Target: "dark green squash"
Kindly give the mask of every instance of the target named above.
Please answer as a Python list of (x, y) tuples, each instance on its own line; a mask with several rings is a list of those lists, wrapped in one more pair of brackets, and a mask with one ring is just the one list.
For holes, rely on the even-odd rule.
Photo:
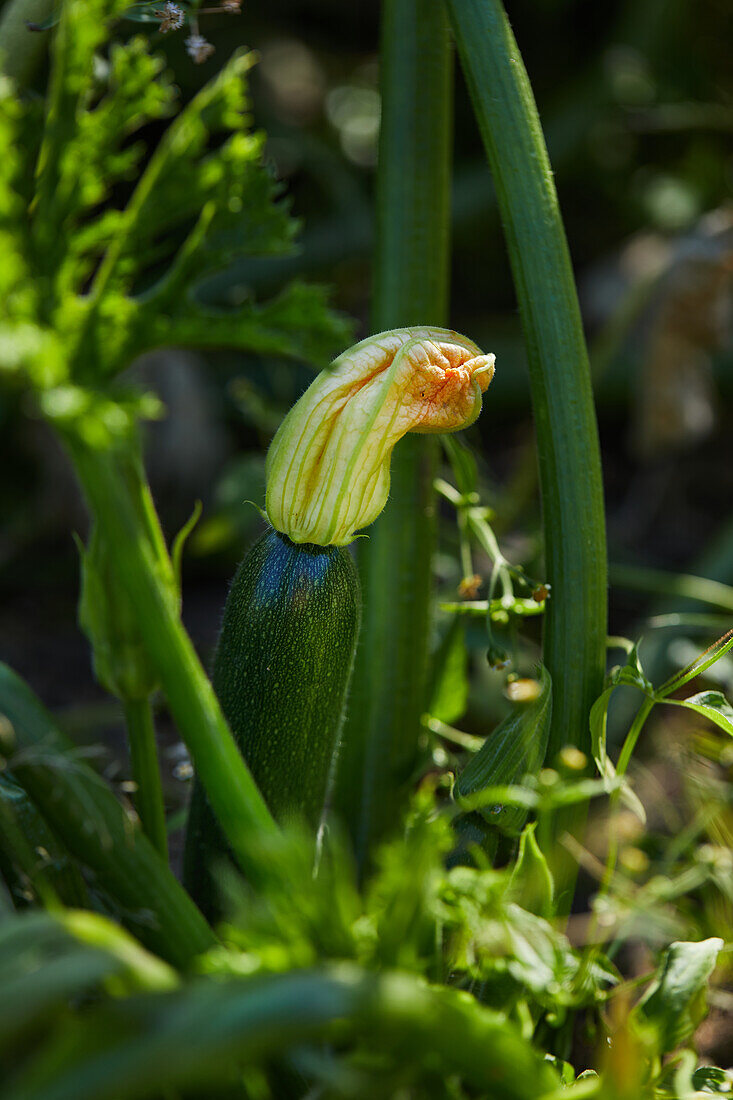
[[(236, 573), (226, 604), (214, 662), (213, 685), (234, 737), (272, 813), (279, 822), (302, 821), (316, 832), (322, 820), (335, 760), (360, 619), (359, 579), (349, 553), (340, 547), (297, 544), (271, 528), (252, 546)], [(209, 916), (217, 912), (211, 870), (228, 850), (199, 782), (195, 780), (186, 839), (183, 879), (195, 900)]]

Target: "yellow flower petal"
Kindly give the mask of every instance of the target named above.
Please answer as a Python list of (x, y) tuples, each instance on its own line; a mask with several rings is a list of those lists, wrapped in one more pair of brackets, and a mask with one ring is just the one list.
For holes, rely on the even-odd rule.
[(470, 340), (450, 330), (422, 327), (392, 330), (372, 336), (344, 352), (328, 369), (321, 372), (281, 423), (268, 452), (266, 510), (273, 527), (298, 543), (348, 545), (358, 531), (374, 521), (383, 509), (389, 495), (391, 454), (395, 444), (409, 431), (424, 433), (451, 432), (471, 425), (480, 413), (482, 396), (494, 374), (494, 356), (484, 354)]

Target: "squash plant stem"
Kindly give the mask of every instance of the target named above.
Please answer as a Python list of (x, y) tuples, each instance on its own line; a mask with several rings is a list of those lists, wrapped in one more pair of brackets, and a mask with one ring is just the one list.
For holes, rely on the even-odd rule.
[[(333, 801), (349, 831), (362, 872), (376, 843), (390, 830), (398, 828), (417, 761), (421, 716), (425, 708), (432, 559), (436, 538), (433, 482), (437, 459), (437, 440), (429, 436), (408, 436), (395, 448), (389, 505), (357, 548), (363, 595), (363, 619)], [(396, 327), (419, 325), (445, 326), (448, 310), (450, 187), (452, 132), (452, 58), (443, 0), (383, 0), (380, 63), (382, 107), (377, 185), (377, 229), (371, 326), (374, 332)]]
[(155, 731), (150, 698), (123, 698), (123, 706), (127, 728), (131, 762), (132, 778), (135, 785), (134, 803), (145, 834), (164, 859), (168, 859), (168, 849), (165, 813), (156, 746)]
[(234, 741), (220, 707), (161, 574), (161, 566), (147, 531), (143, 528), (114, 448), (93, 448), (69, 434), (65, 438), (90, 509), (110, 549), (112, 567), (135, 612), (141, 636), (180, 733), (189, 750), (212, 807), (240, 865), (255, 886), (269, 871), (261, 845), (262, 837), (278, 829)]
[[(553, 711), (547, 757), (550, 764), (564, 744), (576, 745), (590, 757), (589, 711), (602, 686), (605, 665), (607, 564), (600, 455), (588, 359), (570, 258), (543, 134), (527, 74), (501, 0), (445, 0), (493, 178), (510, 259), (526, 343), (538, 450), (547, 576), (552, 592), (545, 619), (544, 662), (553, 680)], [(555, 814), (553, 851), (546, 853), (554, 869), (560, 909), (569, 910), (577, 867), (556, 841), (567, 831), (581, 827), (577, 810)]]

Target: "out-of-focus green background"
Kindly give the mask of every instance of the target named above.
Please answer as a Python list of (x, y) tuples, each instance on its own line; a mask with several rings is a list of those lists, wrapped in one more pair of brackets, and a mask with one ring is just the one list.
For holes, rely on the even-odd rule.
[[(592, 353), (607, 493), (611, 561), (702, 574), (733, 583), (733, 312), (733, 77), (730, 64), (730, 9), (727, 0), (647, 0), (602, 4), (580, 0), (513, 0), (507, 6), (535, 91), (556, 177)], [(373, 197), (379, 124), (378, 3), (374, 0), (244, 0), (240, 15), (201, 15), (201, 30), (217, 49), (210, 61), (196, 67), (184, 51), (184, 32), (164, 37), (143, 26), (160, 43), (184, 100), (214, 74), (235, 47), (252, 46), (261, 57), (252, 77), (253, 117), (269, 136), (269, 159), (303, 228), (297, 255), (244, 265), (218, 276), (210, 287), (211, 299), (230, 303), (277, 287), (296, 274), (331, 286), (335, 306), (355, 319), (355, 339), (368, 333)], [(204, 514), (189, 543), (184, 569), (184, 617), (205, 658), (211, 653), (227, 584), (236, 562), (261, 522), (251, 503), (263, 499), (263, 451), (283, 412), (311, 377), (306, 366), (177, 349), (149, 356), (132, 371), (161, 394), (170, 414), (148, 431), (147, 458), (153, 489), (169, 536), (184, 522), (198, 498)], [(79, 569), (70, 529), (85, 530), (84, 511), (64, 457), (26, 399), (0, 394), (0, 656), (25, 676), (78, 740), (120, 747), (122, 729), (116, 707), (93, 682), (87, 642), (74, 625)], [(541, 571), (531, 411), (518, 315), (492, 189), (464, 84), (458, 73), (455, 110), (454, 233), (451, 325), (497, 355), (497, 373), (470, 439), (479, 452), (486, 499), (496, 509), (496, 526), (507, 554)], [(611, 632), (636, 636), (646, 615), (673, 607), (648, 593), (618, 588), (611, 591)], [(159, 716), (166, 745), (163, 764), (170, 800), (183, 803), (187, 770), (182, 749)], [(658, 671), (686, 659), (698, 636), (656, 631), (649, 643)], [(475, 692), (466, 726), (486, 733), (502, 707), (499, 691)], [(458, 578), (448, 514), (436, 576), (443, 593), (453, 595)], [(112, 750), (107, 771), (124, 779), (125, 762)], [(721, 662), (720, 676), (733, 687), (733, 665)], [(140, 33), (141, 25), (129, 23), (120, 33)]]

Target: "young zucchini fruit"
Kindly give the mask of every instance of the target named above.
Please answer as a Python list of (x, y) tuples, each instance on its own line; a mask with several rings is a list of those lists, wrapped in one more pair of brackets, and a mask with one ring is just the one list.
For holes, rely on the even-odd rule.
[[(398, 329), (369, 338), (343, 354), (312, 383), (281, 424), (267, 455), (266, 512), (272, 526), (252, 547), (237, 572), (227, 599), (214, 663), (213, 684), (232, 732), (270, 809), (279, 822), (301, 821), (317, 831), (322, 821), (335, 766), (360, 618), (359, 581), (347, 546), (382, 510), (388, 498), (390, 461), (394, 445), (407, 431), (448, 432), (472, 424), (480, 411), (482, 394), (492, 377), (494, 356), (484, 354), (469, 340), (445, 329)], [(195, 782), (189, 817), (183, 879), (198, 903), (209, 916), (217, 913), (212, 872), (228, 850), (202, 788)]]
[[(300, 820), (317, 830), (323, 814), (344, 712), (346, 693), (352, 668), (360, 615), (359, 582), (349, 552), (333, 546), (296, 545), (286, 536), (269, 528), (251, 548), (236, 573), (226, 604), (214, 661), (213, 686), (239, 748), (275, 818), (283, 823)], [(184, 858), (184, 882), (206, 915), (216, 915), (215, 884), (211, 873), (228, 849), (199, 782), (194, 783)]]

